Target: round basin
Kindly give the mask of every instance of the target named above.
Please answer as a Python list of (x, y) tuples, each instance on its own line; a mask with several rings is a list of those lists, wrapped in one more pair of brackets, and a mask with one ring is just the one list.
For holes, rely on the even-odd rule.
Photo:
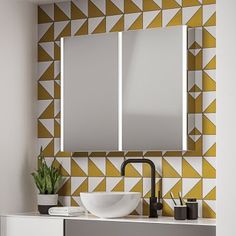
[(141, 198), (141, 193), (137, 192), (95, 192), (91, 193), (83, 192), (85, 193), (80, 193), (81, 200), (85, 208), (92, 214), (99, 217), (104, 218), (112, 218), (123, 217), (128, 215), (134, 210), (135, 210), (139, 203)]

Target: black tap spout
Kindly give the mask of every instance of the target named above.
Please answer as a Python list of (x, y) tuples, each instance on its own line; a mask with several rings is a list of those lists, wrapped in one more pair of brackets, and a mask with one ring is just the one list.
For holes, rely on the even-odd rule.
[(146, 163), (150, 165), (151, 169), (151, 197), (155, 197), (155, 191), (156, 193), (155, 188), (156, 188), (155, 185), (155, 166), (153, 162), (151, 160), (147, 159), (128, 159), (124, 161), (121, 166), (121, 175), (124, 176), (125, 176), (125, 168), (127, 164), (132, 163)]

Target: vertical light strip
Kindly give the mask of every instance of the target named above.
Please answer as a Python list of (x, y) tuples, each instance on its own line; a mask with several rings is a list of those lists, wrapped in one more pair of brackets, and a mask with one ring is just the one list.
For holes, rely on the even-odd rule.
[(183, 83), (182, 90), (183, 88), (182, 101), (182, 113), (183, 111), (182, 118), (182, 136), (183, 134), (182, 142), (182, 146), (183, 150), (187, 150), (187, 115), (188, 117), (187, 110), (187, 72), (188, 74), (187, 67), (187, 54), (188, 50), (187, 39), (187, 30), (188, 30), (186, 25), (184, 25), (182, 29), (182, 40), (183, 44), (182, 45), (182, 50), (183, 59), (182, 63), (183, 69), (182, 67), (183, 79)]
[(118, 35), (118, 150), (121, 151), (122, 151), (122, 32), (119, 32)]
[(60, 112), (61, 116), (60, 121), (60, 151), (64, 151), (64, 38), (61, 38), (60, 42), (61, 54), (60, 70), (61, 76), (61, 85), (60, 83), (61, 91), (60, 106), (61, 110)]

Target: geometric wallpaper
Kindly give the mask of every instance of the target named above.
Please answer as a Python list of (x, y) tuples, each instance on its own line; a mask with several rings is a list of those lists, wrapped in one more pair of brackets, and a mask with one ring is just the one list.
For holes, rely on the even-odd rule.
[[(65, 180), (59, 191), (59, 200), (62, 205), (71, 205), (76, 206), (80, 204), (80, 192), (89, 191), (137, 191), (142, 192), (143, 197), (138, 207), (132, 214), (147, 215), (150, 192), (150, 168), (144, 164), (128, 164), (125, 178), (120, 176), (120, 166), (124, 159), (132, 157), (152, 159), (156, 166), (156, 185), (162, 192), (164, 206), (162, 214), (168, 216), (173, 215), (173, 204), (170, 198), (170, 191), (172, 191), (177, 199), (177, 193), (181, 191), (184, 198), (194, 197), (198, 199), (200, 216), (210, 218), (216, 218), (216, 98), (216, 82), (215, 78), (216, 66), (216, 57), (215, 53), (216, 41), (216, 23), (215, 0), (76, 0), (58, 3), (38, 6), (38, 147), (43, 146), (44, 154), (49, 165), (56, 156), (56, 165), (62, 164), (62, 173)], [(189, 144), (195, 146), (195, 150), (186, 152), (132, 152), (117, 152), (67, 153), (59, 151), (60, 125), (60, 38), (64, 36), (91, 34), (171, 26), (183, 24), (195, 29), (195, 38), (189, 38), (188, 67), (189, 71), (188, 82), (188, 117), (195, 117), (195, 125), (190, 123), (188, 128), (189, 138)], [(195, 81), (191, 78), (195, 75)]]

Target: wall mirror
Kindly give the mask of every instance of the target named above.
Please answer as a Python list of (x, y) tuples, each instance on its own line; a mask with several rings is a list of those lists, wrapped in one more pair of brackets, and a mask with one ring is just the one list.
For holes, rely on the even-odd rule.
[(186, 25), (173, 27), (134, 31), (63, 38), (61, 40), (61, 150), (73, 152), (78, 151), (155, 150), (187, 150), (187, 29)]

